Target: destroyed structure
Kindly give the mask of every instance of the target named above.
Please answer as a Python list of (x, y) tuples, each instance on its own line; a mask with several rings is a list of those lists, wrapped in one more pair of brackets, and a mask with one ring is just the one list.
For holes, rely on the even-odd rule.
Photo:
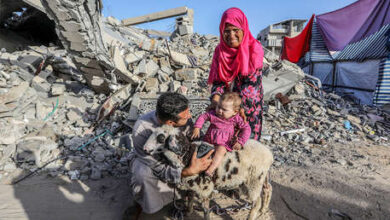
[(259, 40), (263, 46), (269, 50), (277, 55), (280, 55), (282, 49), (283, 41), (284, 37), (293, 37), (299, 34), (303, 30), (306, 19), (290, 19), (284, 21), (273, 24), (261, 30), (257, 36), (257, 40)]
[[(107, 176), (128, 177), (128, 154), (131, 149), (129, 137), (133, 124), (140, 114), (153, 109), (159, 92), (176, 91), (189, 96), (194, 117), (203, 111), (208, 104), (209, 91), (206, 83), (214, 49), (219, 41), (218, 36), (193, 34), (176, 35), (170, 40), (150, 37), (147, 31), (130, 26), (124, 26), (114, 18), (102, 18), (100, 1), (78, 1), (42, 0), (42, 6), (47, 16), (54, 23), (59, 42), (53, 39), (49, 44), (23, 46), (14, 51), (1, 48), (0, 57), (0, 179), (6, 178), (21, 170), (36, 170), (40, 167), (51, 176), (66, 175), (71, 179), (99, 179)], [(274, 152), (276, 162), (274, 166), (289, 164), (304, 166), (320, 160), (328, 160), (323, 154), (332, 154), (332, 162), (346, 164), (346, 159), (332, 152), (332, 143), (356, 140), (367, 140), (378, 144), (389, 145), (390, 125), (390, 114), (382, 109), (356, 104), (332, 93), (321, 92), (321, 84), (317, 79), (304, 74), (298, 66), (287, 61), (279, 61), (277, 56), (266, 50), (263, 69), (265, 94), (264, 129), (262, 139)], [(2, 27), (15, 19), (29, 22), (30, 11), (39, 11), (39, 7), (21, 0), (19, 6), (11, 9), (9, 4), (7, 16), (2, 16)], [(22, 9), (21, 15), (8, 12)], [(1, 0), (2, 7), (9, 3)]]

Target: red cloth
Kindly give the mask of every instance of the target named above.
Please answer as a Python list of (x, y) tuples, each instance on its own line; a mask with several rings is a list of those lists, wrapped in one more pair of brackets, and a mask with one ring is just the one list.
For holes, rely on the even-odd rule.
[[(208, 84), (211, 84), (216, 81), (221, 81), (227, 84), (235, 79), (238, 74), (245, 76), (262, 67), (263, 63), (263, 57), (264, 53), (261, 44), (252, 35), (249, 29), (247, 18), (241, 10), (237, 8), (229, 8), (223, 13), (219, 27), (220, 35), (220, 43), (216, 48), (214, 54), (210, 72), (208, 80)], [(223, 33), (227, 22), (243, 30), (244, 35), (241, 43), (238, 48), (231, 48), (223, 41)]]
[(284, 40), (282, 52), (281, 59), (285, 59), (291, 62), (296, 63), (298, 62), (301, 57), (305, 55), (306, 52), (310, 50), (310, 43), (312, 30), (312, 26), (314, 19), (314, 13), (306, 26), (300, 34), (294, 37), (284, 37)]

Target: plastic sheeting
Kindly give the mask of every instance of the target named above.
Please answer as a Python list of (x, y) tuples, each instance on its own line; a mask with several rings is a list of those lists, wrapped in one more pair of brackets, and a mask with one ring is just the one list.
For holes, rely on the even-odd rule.
[(330, 63), (315, 63), (311, 64), (315, 66), (313, 66), (313, 76), (314, 76), (320, 79), (322, 83), (325, 90), (327, 90), (330, 86), (328, 85), (332, 85), (333, 79), (332, 70), (333, 72), (333, 64), (329, 62)]
[(360, 63), (354, 62), (340, 62), (336, 64), (336, 92), (342, 94), (348, 95), (353, 97), (357, 100), (362, 104), (373, 105), (373, 96), (376, 86), (378, 79), (379, 68), (379, 64), (380, 60), (371, 60)]
[(359, 41), (378, 31), (383, 26), (390, 23), (390, 0), (360, 0), (341, 9), (331, 12), (316, 16), (316, 18), (327, 47), (331, 51), (340, 51), (348, 44)]

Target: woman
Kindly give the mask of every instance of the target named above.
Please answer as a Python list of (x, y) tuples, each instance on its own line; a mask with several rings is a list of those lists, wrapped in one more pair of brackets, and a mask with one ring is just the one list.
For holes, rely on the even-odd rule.
[(261, 70), (263, 63), (263, 50), (261, 44), (254, 38), (250, 32), (247, 19), (244, 13), (239, 8), (230, 8), (224, 12), (221, 20), (219, 29), (220, 33), (220, 42), (215, 50), (209, 76), (208, 83), (212, 85), (211, 94), (212, 105), (218, 103), (220, 96), (226, 91), (238, 92), (242, 100), (242, 105), (241, 114), (246, 116), (246, 120), (248, 121), (252, 131), (251, 138), (258, 140), (260, 139), (262, 127), (262, 114), (263, 98), (262, 75)]

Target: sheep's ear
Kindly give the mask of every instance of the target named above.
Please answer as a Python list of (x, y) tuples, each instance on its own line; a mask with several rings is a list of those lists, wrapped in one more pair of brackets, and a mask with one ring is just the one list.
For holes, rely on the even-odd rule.
[(173, 147), (177, 146), (176, 145), (176, 142), (174, 136), (172, 135), (171, 134), (168, 138), (168, 146)]
[(156, 139), (157, 139), (157, 142), (161, 144), (164, 144), (165, 143), (165, 139), (166, 139), (164, 134), (159, 134)]

